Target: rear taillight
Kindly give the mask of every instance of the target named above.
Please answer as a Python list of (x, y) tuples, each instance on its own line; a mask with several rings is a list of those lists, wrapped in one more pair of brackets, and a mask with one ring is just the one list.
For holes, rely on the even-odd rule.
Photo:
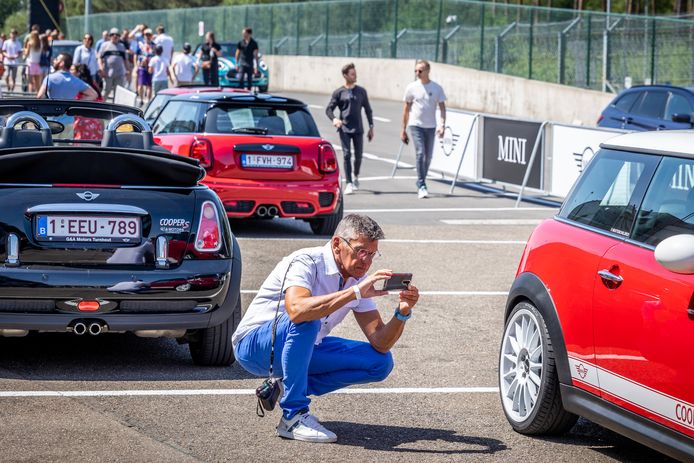
[(195, 250), (202, 252), (217, 252), (221, 247), (221, 233), (219, 217), (215, 205), (210, 201), (205, 201), (202, 206), (198, 228), (195, 240)]
[(604, 119), (604, 115), (600, 115), (598, 120), (597, 120), (596, 124), (598, 124)]
[(337, 159), (335, 152), (333, 148), (330, 144), (321, 144), (319, 147), (319, 170), (323, 173), (332, 173), (337, 171), (338, 167)]
[(200, 139), (196, 138), (191, 145), (190, 150), (190, 157), (194, 158), (199, 160), (201, 166), (207, 169), (211, 168), (213, 163), (213, 155), (211, 143), (206, 139)]

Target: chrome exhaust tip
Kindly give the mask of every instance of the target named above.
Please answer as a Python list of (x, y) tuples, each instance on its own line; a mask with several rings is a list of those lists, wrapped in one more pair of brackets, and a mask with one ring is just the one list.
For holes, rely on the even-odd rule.
[(271, 217), (273, 217), (277, 215), (278, 213), (279, 212), (277, 207), (273, 206), (269, 206), (267, 209), (267, 215)]
[(264, 206), (259, 206), (256, 211), (257, 215), (261, 217), (265, 217), (268, 213), (268, 209)]
[(89, 333), (94, 336), (96, 336), (102, 333), (103, 328), (102, 327), (99, 323), (93, 323), (89, 325)]
[(73, 327), (73, 331), (75, 334), (80, 336), (86, 333), (87, 329), (87, 327), (84, 323), (80, 322), (77, 322)]

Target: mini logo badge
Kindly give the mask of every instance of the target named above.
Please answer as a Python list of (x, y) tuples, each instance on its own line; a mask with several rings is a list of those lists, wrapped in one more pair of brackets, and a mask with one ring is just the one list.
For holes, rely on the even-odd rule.
[(99, 197), (101, 195), (99, 194), (93, 193), (89, 191), (85, 191), (84, 193), (76, 193), (78, 197), (86, 201), (90, 201), (95, 199)]
[(263, 144), (262, 147), (264, 149), (267, 151), (273, 150), (275, 146), (270, 144)]
[(451, 156), (458, 142), (460, 136), (452, 131), (451, 126), (445, 126), (444, 133), (443, 137), (439, 139), (441, 147), (443, 151), (446, 156)]
[(580, 365), (576, 365), (576, 369), (580, 377), (584, 380), (587, 375), (588, 371), (589, 370), (582, 365), (584, 364), (578, 364)]

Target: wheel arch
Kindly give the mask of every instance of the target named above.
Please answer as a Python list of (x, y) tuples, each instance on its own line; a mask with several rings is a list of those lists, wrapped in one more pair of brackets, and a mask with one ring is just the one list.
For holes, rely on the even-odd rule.
[(572, 381), (565, 342), (557, 311), (548, 289), (537, 275), (529, 272), (525, 272), (517, 276), (508, 295), (504, 316), (505, 323), (513, 309), (518, 303), (526, 301), (534, 305), (543, 317), (552, 341), (555, 354), (555, 363), (560, 383), (571, 385)]

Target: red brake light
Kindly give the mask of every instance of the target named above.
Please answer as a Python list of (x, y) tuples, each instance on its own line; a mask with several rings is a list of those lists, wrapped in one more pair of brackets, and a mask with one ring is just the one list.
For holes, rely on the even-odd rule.
[(199, 224), (195, 240), (195, 250), (202, 252), (217, 252), (221, 247), (221, 234), (219, 217), (215, 205), (210, 201), (205, 201), (202, 206), (201, 211)]
[(208, 169), (212, 167), (213, 161), (213, 155), (211, 143), (206, 139), (200, 139), (196, 138), (191, 145), (190, 150), (190, 157), (194, 158), (199, 160), (202, 167)]
[(78, 303), (78, 310), (84, 312), (92, 312), (97, 311), (100, 307), (100, 303), (97, 301), (89, 301), (83, 300)]
[(319, 147), (319, 170), (323, 173), (332, 173), (338, 171), (338, 165), (336, 156), (335, 152), (333, 148), (330, 144), (321, 144)]

